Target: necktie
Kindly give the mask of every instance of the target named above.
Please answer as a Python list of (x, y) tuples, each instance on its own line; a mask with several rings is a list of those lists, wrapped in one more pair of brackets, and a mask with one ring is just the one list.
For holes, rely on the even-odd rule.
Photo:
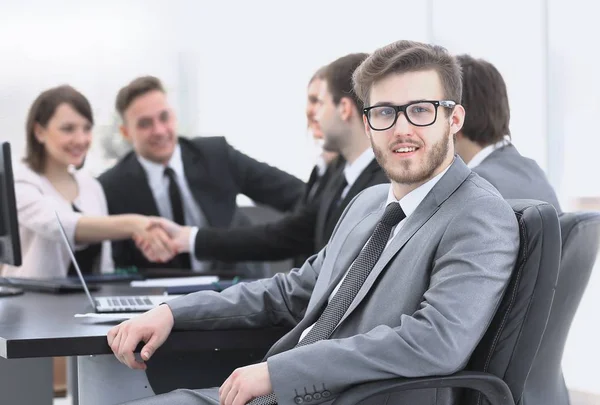
[(180, 225), (185, 225), (184, 210), (179, 187), (176, 179), (176, 175), (173, 169), (167, 166), (164, 171), (164, 175), (168, 177), (169, 181), (169, 190), (168, 188), (172, 212), (173, 221)]
[[(169, 178), (169, 196), (172, 212), (172, 217), (175, 222), (180, 225), (186, 225), (185, 220), (184, 209), (180, 189), (177, 183), (176, 175), (173, 169), (169, 167), (166, 167), (163, 174)], [(177, 255), (177, 259), (180, 260), (180, 267), (187, 269), (191, 269), (191, 263), (189, 254), (188, 253)]]
[[(328, 339), (340, 321), (354, 299), (383, 252), (390, 236), (392, 229), (406, 216), (399, 203), (389, 203), (382, 217), (376, 226), (372, 235), (350, 268), (338, 291), (331, 299), (310, 331), (295, 347), (308, 345), (318, 341)], [(250, 404), (257, 405), (268, 405), (277, 403), (274, 393), (254, 399)]]

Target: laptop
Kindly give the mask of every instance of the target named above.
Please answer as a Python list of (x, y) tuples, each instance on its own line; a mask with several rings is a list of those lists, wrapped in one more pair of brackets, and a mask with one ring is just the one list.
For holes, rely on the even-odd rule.
[(157, 295), (135, 296), (107, 296), (94, 298), (90, 293), (67, 236), (59, 217), (58, 212), (54, 211), (57, 219), (63, 240), (67, 248), (77, 274), (80, 280), (84, 290), (90, 302), (96, 313), (111, 313), (134, 312), (145, 312), (165, 302), (178, 296), (179, 295)]

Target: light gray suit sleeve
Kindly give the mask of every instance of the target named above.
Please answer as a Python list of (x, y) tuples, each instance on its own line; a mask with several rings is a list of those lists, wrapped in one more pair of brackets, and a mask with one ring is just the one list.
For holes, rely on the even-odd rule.
[(173, 312), (176, 329), (219, 329), (263, 327), (277, 325), (295, 326), (304, 315), (313, 289), (319, 274), (325, 253), (324, 249), (320, 253), (309, 258), (300, 269), (295, 269), (288, 273), (280, 273), (271, 278), (248, 283), (243, 283), (230, 287), (220, 293), (209, 291), (202, 291), (171, 300), (167, 303)]
[[(371, 381), (399, 377), (411, 377), (451, 374), (463, 368), (493, 318), (509, 280), (518, 252), (519, 239), (516, 218), (509, 206), (499, 198), (491, 195), (471, 200), (450, 221), (437, 247), (429, 284), (419, 309), (412, 315), (402, 314), (398, 326), (379, 325), (366, 333), (342, 339), (325, 340), (275, 355), (267, 360), (274, 392), (279, 399), (293, 398), (292, 394), (301, 380), (303, 386), (326, 386), (334, 397), (354, 385)], [(394, 311), (393, 300), (390, 300), (388, 311)], [(324, 402), (316, 399), (313, 403)]]

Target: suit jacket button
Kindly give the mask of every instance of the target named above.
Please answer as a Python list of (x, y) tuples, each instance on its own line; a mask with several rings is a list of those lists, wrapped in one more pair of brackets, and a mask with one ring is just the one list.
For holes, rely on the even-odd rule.
[(327, 398), (331, 396), (331, 392), (327, 390), (326, 390), (322, 392), (322, 396), (323, 398)]
[(322, 394), (319, 392), (315, 392), (313, 395), (313, 399), (318, 400), (322, 398)]
[(304, 401), (307, 402), (311, 402), (313, 400), (313, 396), (309, 394), (308, 394), (304, 396)]
[(301, 396), (297, 396), (294, 398), (294, 402), (297, 404), (301, 404), (305, 401), (304, 400)]

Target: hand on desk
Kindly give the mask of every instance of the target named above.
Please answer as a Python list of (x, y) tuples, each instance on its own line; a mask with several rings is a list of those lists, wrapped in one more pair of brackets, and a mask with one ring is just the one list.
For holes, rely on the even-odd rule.
[(134, 355), (134, 351), (140, 342), (146, 342), (145, 346), (141, 349), (141, 356), (144, 361), (149, 360), (156, 350), (162, 345), (169, 335), (173, 327), (174, 322), (173, 315), (168, 305), (159, 305), (159, 306), (139, 316), (124, 322), (110, 329), (107, 335), (108, 343), (118, 360), (132, 369), (146, 369), (146, 364), (136, 361)]
[(245, 405), (254, 398), (272, 393), (273, 391), (268, 368), (267, 361), (260, 363), (236, 369), (227, 379), (219, 389), (219, 400), (221, 405)]
[[(167, 219), (159, 217), (152, 217), (148, 225), (146, 236), (136, 235), (133, 238), (137, 246), (144, 254), (148, 260), (155, 262), (165, 262), (171, 260), (176, 254), (189, 252), (189, 241), (191, 229), (190, 227), (179, 225)], [(168, 249), (163, 248), (168, 246)]]

